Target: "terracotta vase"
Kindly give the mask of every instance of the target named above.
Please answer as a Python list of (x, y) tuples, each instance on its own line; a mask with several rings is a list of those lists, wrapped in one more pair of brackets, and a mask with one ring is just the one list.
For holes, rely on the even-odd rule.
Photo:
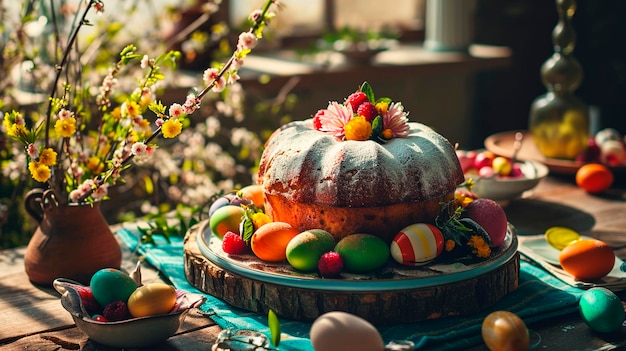
[(121, 250), (118, 242), (101, 212), (99, 203), (78, 205), (59, 205), (50, 191), (44, 191), (37, 189), (27, 193), (25, 200), (26, 211), (39, 223), (28, 245), (25, 254), (25, 270), (29, 278), (34, 284), (51, 285), (55, 278), (67, 278), (88, 285), (93, 274), (103, 268), (121, 268)]

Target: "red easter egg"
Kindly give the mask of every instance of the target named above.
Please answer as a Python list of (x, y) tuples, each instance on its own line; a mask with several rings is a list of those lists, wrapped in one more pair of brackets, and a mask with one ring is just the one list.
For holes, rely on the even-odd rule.
[(399, 232), (394, 238), (391, 244), (390, 249), (391, 256), (399, 263), (408, 266), (418, 266), (423, 265), (433, 260), (443, 251), (444, 243), (444, 239), (440, 230), (434, 225), (423, 223), (419, 223), (408, 226)]

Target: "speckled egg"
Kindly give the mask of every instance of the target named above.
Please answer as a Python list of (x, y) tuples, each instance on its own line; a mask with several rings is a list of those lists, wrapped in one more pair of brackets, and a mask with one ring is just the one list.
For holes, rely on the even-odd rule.
[(568, 273), (577, 279), (582, 280), (592, 280), (599, 279), (607, 275), (613, 269), (615, 262), (615, 255), (612, 249), (605, 242), (595, 239), (582, 239), (571, 244), (562, 249), (559, 255), (559, 261), (562, 268)]
[(128, 309), (130, 313), (133, 317), (141, 317), (165, 314), (172, 310), (176, 302), (176, 292), (175, 288), (167, 284), (161, 283), (149, 283), (137, 288), (130, 296), (127, 303)]
[(384, 350), (384, 344), (381, 336), (377, 329), (367, 321), (360, 317), (345, 312), (333, 311), (324, 314), (320, 316), (312, 323), (310, 331), (310, 338), (313, 348), (317, 351), (380, 351)]
[(625, 311), (620, 299), (616, 294), (606, 288), (594, 287), (584, 292), (579, 301), (579, 311), (582, 318), (591, 329), (598, 332), (609, 333), (619, 329), (624, 321), (625, 317)]
[(101, 306), (106, 306), (112, 302), (117, 301), (122, 301), (126, 302), (132, 293), (137, 289), (137, 285), (133, 279), (126, 273), (113, 268), (106, 268), (98, 271), (91, 277), (90, 286), (94, 297)]
[(514, 313), (507, 311), (496, 311), (489, 314), (483, 321), (481, 329), (482, 339), (490, 351), (527, 351), (529, 347), (530, 341), (528, 330), (524, 322)]
[(286, 257), (291, 266), (302, 271), (313, 271), (317, 269), (319, 258), (325, 253), (333, 250), (336, 244), (333, 236), (327, 231), (320, 229), (312, 229), (298, 234), (288, 243), (286, 250)]
[(229, 231), (239, 234), (240, 230), (239, 228), (245, 211), (241, 206), (227, 205), (217, 209), (209, 219), (209, 225), (213, 234), (220, 238), (222, 238)]
[(419, 223), (408, 226), (400, 231), (394, 238), (390, 246), (390, 251), (391, 255), (396, 262), (408, 266), (418, 266), (423, 265), (433, 260), (443, 251), (444, 243), (444, 239), (440, 230), (434, 225), (423, 223)]
[(356, 273), (364, 273), (372, 271), (381, 267), (388, 261), (390, 254), (389, 245), (384, 242), (381, 238), (370, 234), (352, 234), (341, 239), (335, 247), (335, 251), (342, 257), (344, 264), (344, 268), (347, 272)]

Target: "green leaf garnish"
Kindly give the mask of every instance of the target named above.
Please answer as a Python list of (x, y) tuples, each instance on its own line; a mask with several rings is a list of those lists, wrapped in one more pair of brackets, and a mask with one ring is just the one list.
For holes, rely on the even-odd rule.
[(364, 82), (361, 86), (359, 90), (365, 94), (370, 102), (375, 102), (375, 99), (373, 90), (371, 86), (368, 82)]
[(280, 323), (277, 316), (274, 311), (270, 309), (268, 312), (268, 324), (270, 331), (271, 337), (271, 341), (275, 347), (279, 346), (281, 340), (281, 336)]

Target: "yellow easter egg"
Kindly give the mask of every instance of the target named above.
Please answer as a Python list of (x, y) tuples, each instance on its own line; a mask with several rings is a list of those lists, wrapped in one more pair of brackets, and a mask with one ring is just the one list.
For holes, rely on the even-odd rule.
[(163, 283), (150, 283), (137, 288), (131, 295), (128, 300), (127, 304), (130, 314), (134, 317), (155, 316), (153, 315), (167, 314), (174, 306), (176, 302), (176, 292), (174, 287)]

